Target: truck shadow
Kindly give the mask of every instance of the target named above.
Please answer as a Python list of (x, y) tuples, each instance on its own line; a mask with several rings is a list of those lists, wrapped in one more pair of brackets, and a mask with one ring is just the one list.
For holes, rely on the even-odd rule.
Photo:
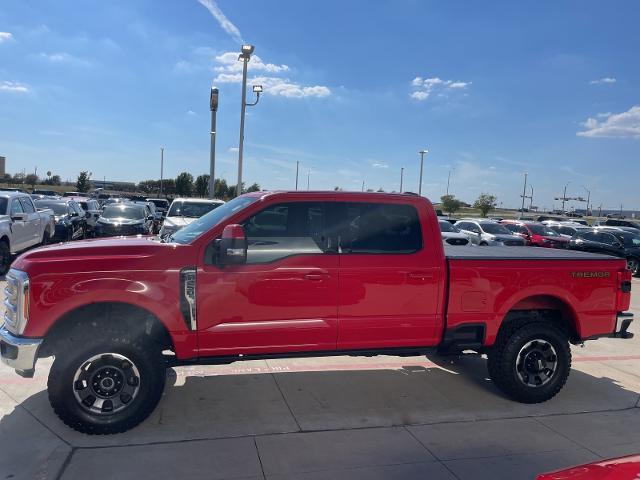
[[(25, 380), (2, 386), (2, 390), (19, 402), (18, 406), (0, 420), (0, 445), (24, 437), (26, 432), (50, 431), (73, 446), (84, 447), (139, 444), (291, 432), (425, 424), (538, 416), (624, 409), (637, 405), (640, 382), (629, 384), (628, 378), (597, 376), (573, 369), (567, 386), (557, 397), (543, 404), (527, 405), (516, 403), (504, 397), (487, 378), (486, 361), (477, 354), (457, 357), (413, 357), (405, 359), (386, 357), (388, 361), (351, 361), (342, 356), (307, 362), (249, 362), (227, 366), (177, 368), (168, 370), (164, 397), (151, 417), (135, 429), (116, 436), (87, 436), (74, 431), (62, 424), (51, 410), (41, 377), (34, 388)], [(0, 466), (4, 454), (0, 450)], [(26, 389), (39, 389), (32, 393)]]

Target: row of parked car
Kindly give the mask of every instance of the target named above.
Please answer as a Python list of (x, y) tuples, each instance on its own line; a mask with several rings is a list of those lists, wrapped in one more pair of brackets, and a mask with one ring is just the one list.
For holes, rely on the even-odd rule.
[(526, 246), (552, 248), (565, 248), (590, 252), (607, 254), (626, 259), (634, 275), (640, 276), (640, 225), (630, 221), (633, 226), (610, 225), (609, 223), (620, 221), (607, 219), (603, 224), (591, 226), (585, 222), (546, 220), (541, 222), (503, 219), (481, 219), (467, 218), (456, 220), (442, 217), (439, 222), (444, 245), (461, 246)]
[(34, 190), (31, 194), (15, 189), (0, 190), (0, 276), (9, 269), (13, 256), (32, 247), (54, 242), (64, 242), (95, 237), (159, 234), (163, 236), (169, 235), (225, 202), (219, 200), (178, 198), (169, 203), (168, 199), (135, 197), (125, 198), (102, 194), (89, 195), (76, 192), (66, 192), (62, 195), (46, 190)]

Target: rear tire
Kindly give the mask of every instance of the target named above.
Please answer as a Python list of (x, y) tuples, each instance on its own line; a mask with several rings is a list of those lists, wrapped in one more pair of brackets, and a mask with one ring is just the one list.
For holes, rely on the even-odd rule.
[(71, 333), (65, 343), (59, 346), (48, 380), (48, 392), (49, 400), (55, 412), (66, 425), (80, 432), (88, 434), (112, 434), (126, 431), (138, 425), (150, 415), (160, 400), (164, 389), (166, 370), (160, 345), (146, 337), (133, 338), (125, 332), (78, 332)]
[(554, 397), (564, 386), (569, 376), (571, 365), (571, 353), (566, 335), (553, 323), (536, 321), (524, 324), (515, 319), (512, 325), (507, 324), (500, 333), (488, 356), (488, 368), (490, 377), (497, 387), (509, 397), (519, 402), (531, 404), (544, 402)]
[(43, 234), (41, 245), (46, 245), (50, 243), (50, 234), (48, 230), (45, 230), (45, 231)]

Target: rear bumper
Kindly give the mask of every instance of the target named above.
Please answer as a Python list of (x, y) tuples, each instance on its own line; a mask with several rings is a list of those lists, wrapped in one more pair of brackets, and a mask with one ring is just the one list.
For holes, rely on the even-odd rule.
[(22, 376), (29, 377), (33, 376), (39, 348), (42, 343), (42, 339), (36, 338), (26, 338), (15, 336), (9, 332), (2, 325), (0, 328), (0, 357), (3, 363), (15, 369), (18, 374)]

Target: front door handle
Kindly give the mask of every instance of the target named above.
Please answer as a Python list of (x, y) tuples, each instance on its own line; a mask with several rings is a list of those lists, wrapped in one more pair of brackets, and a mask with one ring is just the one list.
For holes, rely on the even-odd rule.
[(308, 273), (304, 275), (304, 279), (312, 281), (320, 281), (328, 278), (330, 274), (326, 273), (319, 272), (317, 273)]
[(410, 272), (406, 274), (408, 279), (425, 281), (433, 278), (433, 274), (432, 273), (424, 272)]

